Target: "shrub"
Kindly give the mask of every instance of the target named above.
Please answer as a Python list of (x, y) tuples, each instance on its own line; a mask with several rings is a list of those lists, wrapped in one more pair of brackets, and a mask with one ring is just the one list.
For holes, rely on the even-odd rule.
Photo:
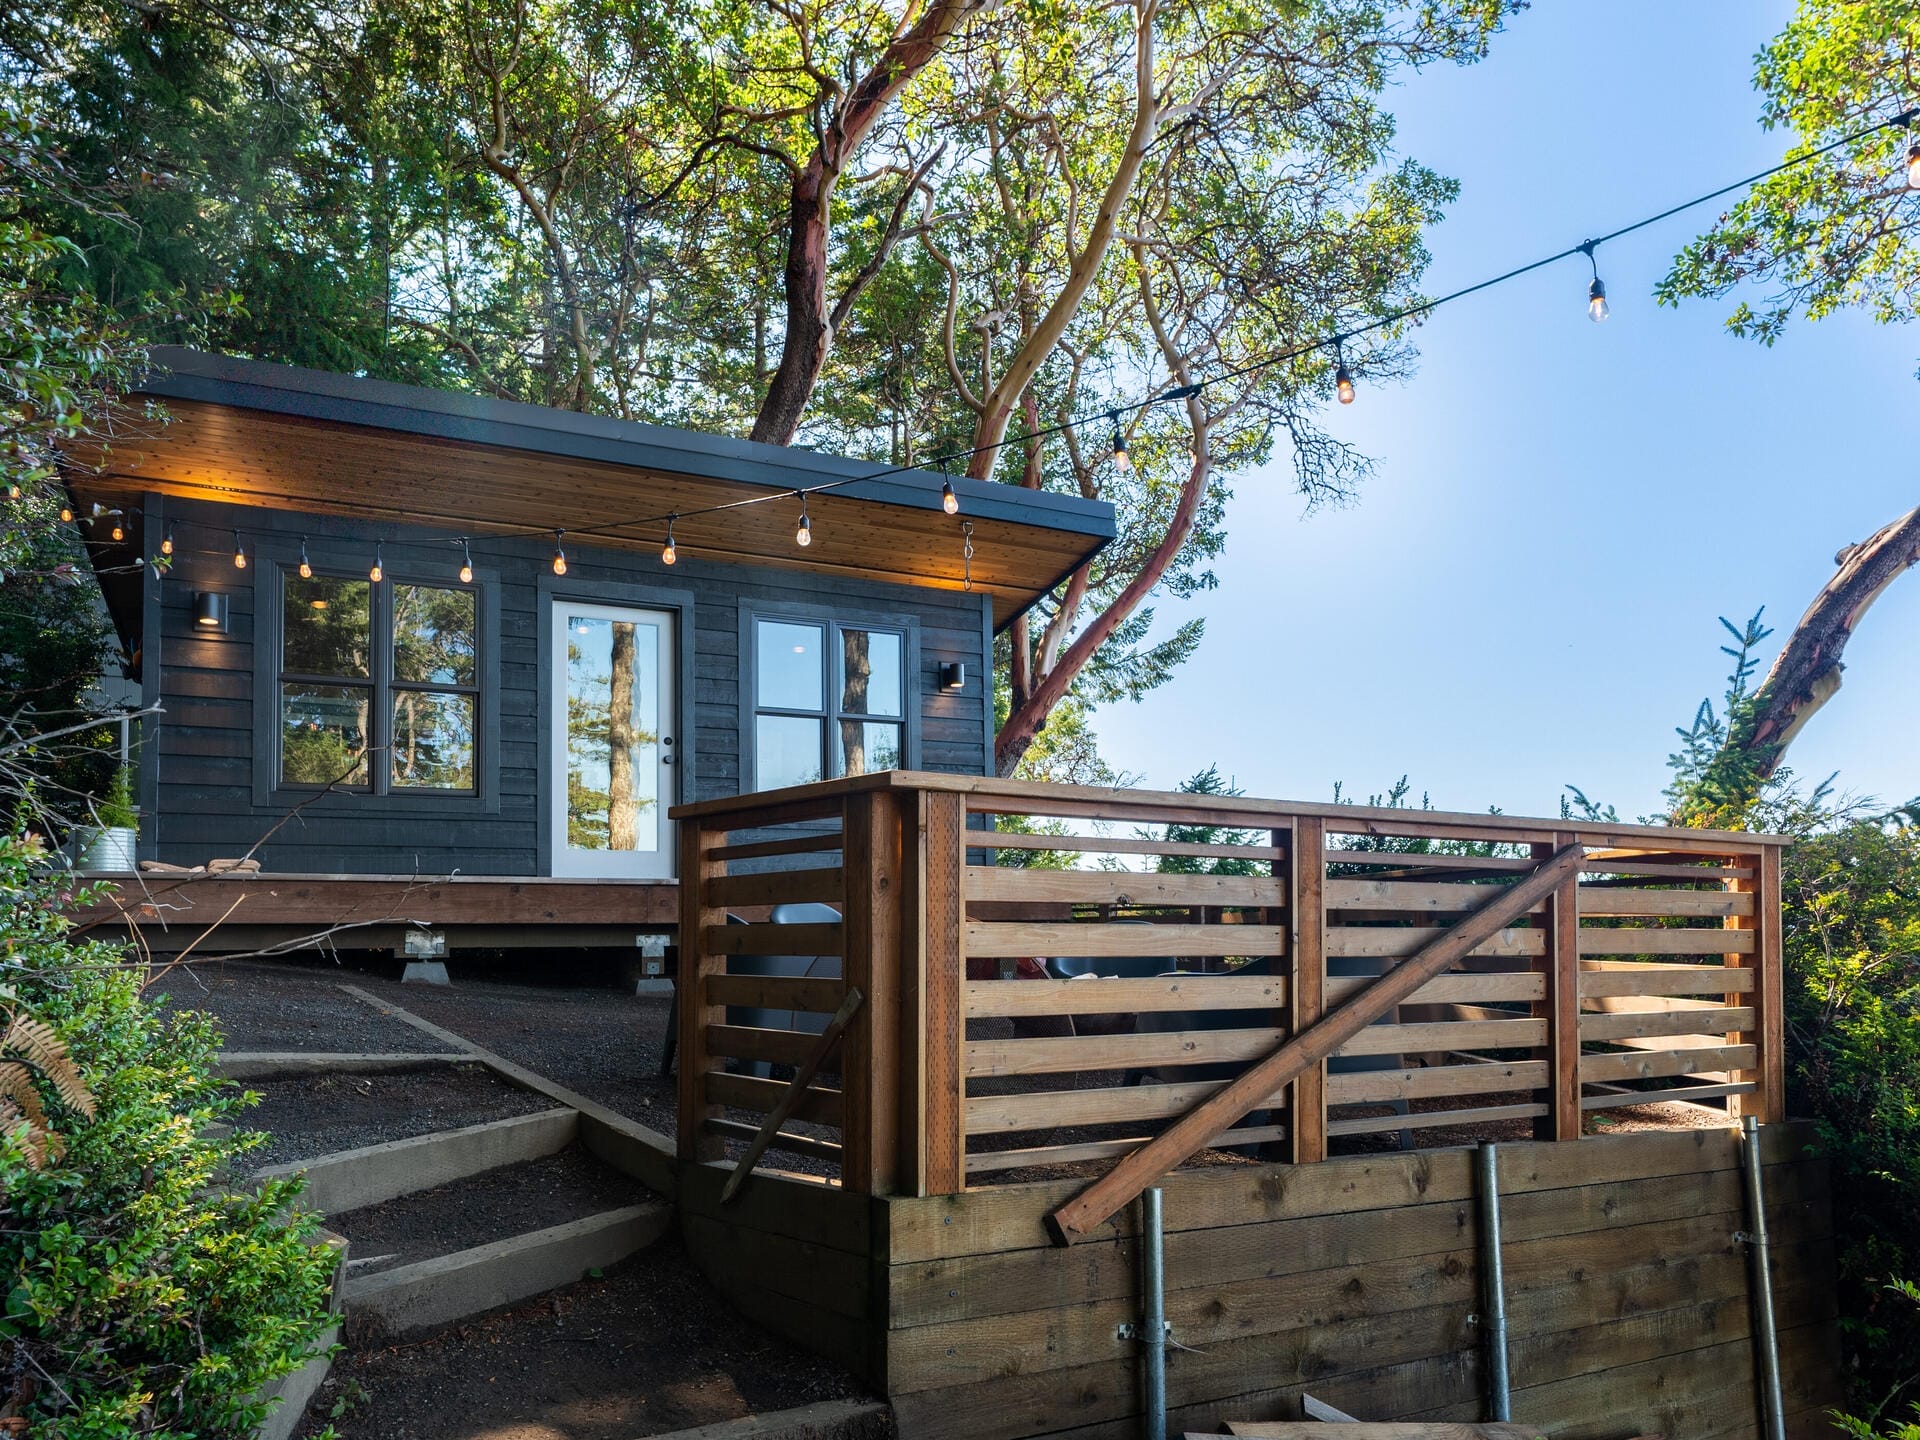
[(1787, 793), (1762, 801), (1755, 824), (1796, 836), (1783, 861), (1789, 1112), (1816, 1119), (1831, 1166), (1843, 1334), (1854, 1401), (1873, 1422), (1914, 1400), (1913, 1381), (1920, 1376), (1920, 1314), (1897, 1280), (1920, 1272), (1920, 830), (1849, 806), (1834, 807), (1818, 792), (1804, 800)]
[(231, 1118), (248, 1099), (224, 1088), (211, 1071), (219, 1037), (203, 1014), (162, 1015), (142, 998), (143, 967), (128, 965), (112, 947), (71, 938), (64, 911), (88, 896), (46, 869), (36, 841), (0, 838), (0, 969), (17, 1006), (43, 1021), (83, 1075), (96, 1109), (88, 1119), (44, 1083), (39, 1097), (65, 1141), (64, 1154), (39, 1167), (24, 1124), (0, 1138), (0, 1265), (7, 1291), (0, 1332), (7, 1359), (0, 1418), (22, 1421), (37, 1440), (109, 1440), (144, 1435), (246, 1436), (265, 1418), (258, 1388), (304, 1363), (328, 1325), (329, 1249), (308, 1243), (316, 1222), (291, 1210), (297, 1184), (270, 1182), (254, 1193), (227, 1194), (218, 1178), (258, 1137), (206, 1139), (207, 1127)]

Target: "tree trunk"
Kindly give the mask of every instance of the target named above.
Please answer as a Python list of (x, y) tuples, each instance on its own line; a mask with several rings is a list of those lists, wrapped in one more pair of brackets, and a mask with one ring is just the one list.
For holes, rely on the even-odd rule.
[(937, 0), (910, 30), (892, 42), (829, 118), (815, 151), (794, 175), (790, 192), (788, 245), (785, 272), (786, 323), (782, 352), (749, 437), (756, 441), (786, 445), (792, 443), (832, 346), (833, 337), (826, 294), (833, 194), (843, 170), (901, 91), (934, 59), (961, 23), (985, 0)]
[(1835, 557), (1837, 570), (1802, 616), (1757, 692), (1753, 722), (1728, 738), (1728, 746), (1744, 751), (1763, 780), (1775, 772), (1786, 749), (1810, 718), (1840, 688), (1843, 650), (1866, 611), (1896, 578), (1920, 561), (1920, 508), (1916, 508)]
[(610, 700), (608, 716), (609, 762), (608, 849), (615, 851), (633, 851), (637, 841), (637, 811), (635, 806), (633, 751), (635, 741), (634, 710), (636, 627), (632, 622), (616, 622), (612, 627)]
[[(1205, 453), (1193, 462), (1168, 532), (1139, 571), (1113, 601), (1081, 631), (1050, 666), (1035, 679), (1026, 702), (1015, 706), (998, 732), (995, 742), (996, 772), (1003, 777), (1010, 776), (1042, 726), (1095, 652), (1150, 594), (1172, 564), (1190, 534), (1207, 488), (1211, 465)], [(1187, 401), (1190, 410), (1199, 410), (1198, 398)], [(1196, 432), (1203, 422), (1195, 416)]]

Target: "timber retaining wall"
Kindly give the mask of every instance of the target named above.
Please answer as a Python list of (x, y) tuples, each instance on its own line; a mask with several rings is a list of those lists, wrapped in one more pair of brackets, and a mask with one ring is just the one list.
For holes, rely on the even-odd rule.
[[(1120, 1328), (1140, 1318), (1137, 1206), (1068, 1250), (1050, 1245), (1041, 1218), (1087, 1183), (1083, 1180), (1002, 1186), (928, 1198), (868, 1198), (796, 1177), (758, 1174), (725, 1210), (717, 1202), (725, 1165), (684, 1171), (680, 1199), (687, 1246), (710, 1279), (754, 1319), (853, 1369), (891, 1398), (903, 1437), (1133, 1437), (1139, 1435), (1139, 1348)], [(1250, 1165), (1181, 1172), (1164, 1181), (1168, 1318), (1176, 1344), (1167, 1366), (1171, 1429), (1216, 1431), (1224, 1419), (1297, 1418), (1303, 1390), (1366, 1420), (1486, 1418), (1480, 1256), (1471, 1149), (1341, 1158), (1310, 1166)], [(1737, 1135), (1720, 1128), (1501, 1145), (1500, 1156), (1514, 1417), (1564, 1440), (1606, 1440), (1659, 1432), (1674, 1440), (1728, 1440), (1760, 1434), (1741, 1178)], [(1821, 1412), (1839, 1399), (1832, 1234), (1826, 1170), (1808, 1126), (1781, 1124), (1761, 1132), (1789, 1434), (1830, 1434)]]

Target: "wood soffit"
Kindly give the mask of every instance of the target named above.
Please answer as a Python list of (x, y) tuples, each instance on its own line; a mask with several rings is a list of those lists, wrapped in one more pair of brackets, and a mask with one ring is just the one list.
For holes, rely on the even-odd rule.
[[(118, 439), (106, 455), (75, 450), (69, 479), (78, 495), (145, 491), (181, 499), (358, 519), (400, 540), (405, 526), (476, 538), (564, 529), (573, 556), (600, 548), (658, 555), (667, 527), (635, 518), (701, 509), (792, 485), (821, 484), (872, 469), (843, 460), (713, 437), (571, 416), (530, 406), (478, 403), (491, 419), (402, 409), (390, 397), (411, 395), (476, 409), (470, 398), (216, 357), (193, 356), (245, 374), (309, 377), (332, 393), (305, 407), (353, 413), (354, 419), (287, 412), (282, 392), (189, 373), (157, 386), (170, 418), (164, 427)], [(800, 502), (790, 495), (758, 505), (679, 519), (673, 533), (681, 556), (958, 591), (965, 587), (962, 522), (973, 523), (972, 587), (992, 597), (995, 627), (1003, 626), (1103, 545), (1114, 534), (1110, 508), (959, 478), (962, 514), (949, 517), (939, 506), (939, 478), (916, 474), (868, 478), (807, 500), (814, 542), (804, 550), (794, 542)], [(709, 451), (711, 475), (529, 447), (557, 434), (562, 449), (630, 452), (692, 467)], [(356, 422), (411, 416), (432, 427), (489, 435), (485, 441)], [(366, 386), (389, 403), (356, 405), (339, 394)], [(205, 399), (223, 386), (260, 405)]]

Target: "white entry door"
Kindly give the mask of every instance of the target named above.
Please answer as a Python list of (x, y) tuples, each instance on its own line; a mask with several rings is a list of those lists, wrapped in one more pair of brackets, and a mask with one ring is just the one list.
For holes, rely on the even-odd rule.
[(550, 705), (550, 807), (555, 875), (669, 879), (673, 873), (672, 831), (666, 810), (674, 803), (676, 754), (672, 617), (668, 613), (555, 600), (551, 617), (555, 681)]

